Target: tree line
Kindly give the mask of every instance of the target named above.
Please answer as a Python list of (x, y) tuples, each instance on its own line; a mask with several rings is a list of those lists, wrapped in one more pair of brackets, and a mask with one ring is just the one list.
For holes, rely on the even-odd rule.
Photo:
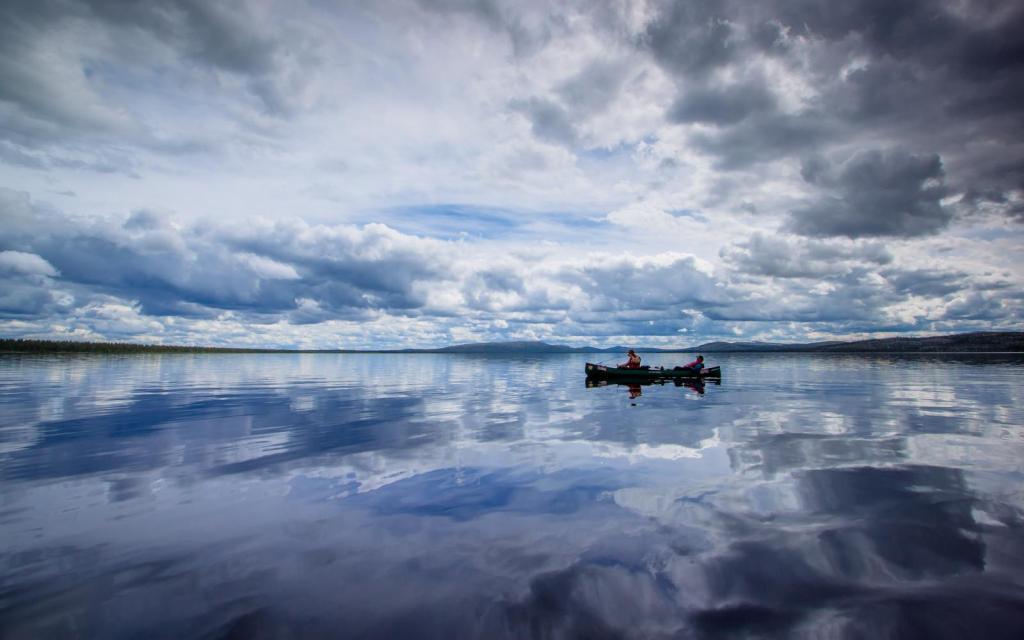
[(39, 353), (100, 353), (104, 354), (157, 353), (257, 353), (286, 352), (290, 350), (270, 349), (256, 349), (221, 347), (209, 347), (185, 345), (160, 345), (119, 342), (90, 342), (62, 340), (10, 339), (0, 339), (0, 352)]

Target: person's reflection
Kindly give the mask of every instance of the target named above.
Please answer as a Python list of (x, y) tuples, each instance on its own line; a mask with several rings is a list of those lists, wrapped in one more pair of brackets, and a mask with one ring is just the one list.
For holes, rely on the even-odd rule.
[(634, 400), (642, 395), (642, 389), (640, 384), (629, 384), (628, 387), (629, 399)]
[(685, 387), (691, 391), (700, 395), (704, 395), (705, 391), (705, 385), (703, 381), (697, 380), (686, 380), (676, 379), (674, 384), (678, 387)]

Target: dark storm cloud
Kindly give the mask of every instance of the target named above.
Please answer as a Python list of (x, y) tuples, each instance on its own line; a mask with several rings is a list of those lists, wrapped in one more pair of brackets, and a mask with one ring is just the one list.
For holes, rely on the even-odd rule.
[(726, 4), (712, 0), (697, 0), (692, 2), (682, 1), (666, 3), (661, 13), (649, 23), (641, 39), (642, 44), (650, 49), (657, 61), (667, 68), (681, 75), (702, 76), (733, 61), (742, 51), (742, 45), (736, 32)]
[[(773, 49), (780, 40), (781, 31), (763, 18), (747, 24), (748, 18), (731, 3), (700, 0), (696, 2), (675, 1), (662, 3), (639, 40), (639, 45), (650, 52), (656, 62), (676, 80), (679, 94), (666, 113), (668, 121), (683, 124), (700, 123), (716, 126), (715, 130), (699, 133), (692, 139), (699, 149), (717, 158), (716, 164), (723, 168), (736, 168), (803, 149), (820, 138), (818, 123), (803, 116), (789, 118), (777, 111), (777, 101), (772, 91), (757, 78), (750, 77), (744, 60), (757, 53)], [(714, 74), (730, 69), (737, 71), (742, 79), (724, 84)]]
[(934, 108), (932, 95), (938, 87), (927, 86), (927, 79), (917, 70), (890, 59), (874, 60), (865, 67), (850, 70), (843, 81), (835, 83), (823, 98), (821, 108), (837, 115), (839, 119), (857, 129), (874, 125), (898, 125), (912, 128), (916, 126), (914, 120)]
[(815, 236), (878, 237), (883, 236), (910, 237), (931, 234), (943, 229), (952, 220), (952, 212), (940, 203), (946, 193), (942, 160), (936, 155), (915, 155), (902, 151), (872, 151), (859, 152), (841, 164), (834, 164), (817, 156), (803, 163), (802, 174), (806, 182), (819, 188), (827, 194), (808, 205), (792, 212), (788, 227), (800, 235)]
[(691, 141), (697, 149), (715, 158), (715, 167), (721, 170), (743, 169), (758, 163), (776, 160), (782, 157), (800, 154), (820, 147), (830, 138), (833, 125), (828, 119), (815, 112), (788, 114), (771, 111), (761, 112), (754, 110), (749, 105), (742, 118), (734, 125), (710, 132), (704, 131), (691, 135)]
[(844, 3), (840, 6), (819, 0), (790, 0), (771, 4), (777, 9), (775, 15), (781, 24), (799, 34), (813, 35), (831, 40), (839, 40), (851, 35), (858, 35), (876, 52), (899, 56), (910, 54), (934, 46), (954, 33), (955, 29), (952, 18), (948, 13), (949, 3), (945, 4), (918, 0), (896, 3), (885, 3), (863, 0)]
[(668, 113), (669, 120), (680, 123), (688, 123), (697, 122), (724, 125), (734, 124), (755, 113), (772, 109), (775, 104), (775, 97), (759, 82), (746, 82), (720, 87), (696, 87), (683, 93), (673, 104)]
[(895, 3), (883, 3), (870, 0), (857, 0), (839, 5), (821, 0), (788, 0), (775, 3), (775, 18), (795, 34), (820, 37), (834, 42), (855, 36), (869, 54), (925, 63), (948, 64), (959, 74), (979, 73), (989, 76), (1008, 70), (1019, 70), (1024, 64), (1024, 50), (1019, 35), (1024, 24), (1024, 10), (1017, 4), (982, 0), (963, 3), (917, 0)]
[[(927, 80), (937, 77), (971, 86), (984, 92), (994, 89), (1012, 89), (999, 83), (1010, 75), (1018, 77), (1024, 69), (1024, 50), (1019, 35), (1024, 25), (1024, 8), (1014, 3), (980, 1), (958, 2), (936, 2), (917, 0), (895, 3), (881, 3), (870, 0), (857, 0), (838, 5), (820, 0), (785, 0), (760, 7), (793, 35), (820, 39), (828, 43), (843, 43), (853, 48), (849, 53), (868, 56), (870, 65), (893, 63), (896, 68)], [(948, 105), (956, 103), (969, 95), (964, 85), (947, 87), (951, 93), (928, 96)], [(1020, 91), (1012, 91), (1020, 99)]]
[[(966, 216), (981, 210), (1024, 220), (1017, 195), (1024, 189), (1024, 145), (1024, 122), (1018, 117), (1024, 106), (1024, 4), (996, 2), (933, 2), (922, 0), (892, 3), (858, 0), (839, 5), (821, 0), (777, 0), (756, 4), (737, 2), (687, 2), (682, 0), (662, 2), (638, 42), (678, 84), (678, 97), (665, 114), (670, 122), (714, 125), (691, 136), (691, 141), (721, 169), (730, 170), (788, 157), (858, 145), (864, 139), (890, 139), (892, 146), (943, 157), (951, 193), (965, 194), (958, 211)], [(725, 78), (744, 77), (766, 59), (806, 83), (814, 93), (782, 112), (776, 99), (787, 89), (777, 85), (764, 90), (745, 80), (727, 91), (707, 88)], [(891, 212), (900, 220), (891, 230), (868, 224), (866, 230), (884, 235), (918, 235), (942, 228), (944, 214), (919, 212), (931, 220), (908, 224), (905, 210)], [(848, 232), (840, 225), (827, 224), (823, 229), (805, 228), (816, 233)], [(859, 223), (847, 230), (858, 234)]]

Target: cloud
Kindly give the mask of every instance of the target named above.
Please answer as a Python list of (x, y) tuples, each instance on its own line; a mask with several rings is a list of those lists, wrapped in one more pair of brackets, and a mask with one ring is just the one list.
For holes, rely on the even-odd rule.
[(675, 307), (697, 307), (722, 300), (721, 293), (716, 288), (717, 281), (691, 256), (676, 256), (665, 254), (649, 259), (604, 257), (570, 270), (563, 271), (561, 277), (579, 286), (587, 295), (589, 307), (599, 311), (622, 309), (660, 311)]
[(5, 8), (5, 19), (0, 27), (0, 118), (3, 122), (3, 137), (19, 144), (39, 139), (50, 140), (71, 132), (126, 133), (136, 128), (137, 124), (132, 117), (107, 103), (83, 71), (76, 53), (59, 44), (61, 33), (54, 25), (65, 24), (68, 17), (80, 13), (81, 8), (72, 7), (67, 16), (56, 3), (16, 2)]
[(63, 284), (139, 302), (144, 314), (189, 314), (195, 307), (274, 315), (296, 308), (298, 299), (313, 299), (337, 317), (368, 310), (412, 309), (424, 304), (415, 282), (441, 277), (447, 249), (442, 243), (400, 234), (383, 225), (318, 227), (299, 222), (274, 224), (257, 223), (244, 230), (216, 226), (180, 227), (152, 211), (139, 211), (122, 222), (109, 219), (87, 224), (51, 213), (61, 221), (42, 231), (9, 235), (2, 244), (12, 247), (30, 247), (36, 255), (17, 250), (0, 252), (0, 264), (26, 268), (60, 270)]
[(1019, 172), (1015, 179), (987, 168), (1010, 161), (1020, 166), (1021, 152), (1016, 143), (1024, 130), (1013, 114), (1024, 108), (1024, 95), (1019, 88), (1024, 82), (1024, 58), (1016, 35), (1024, 22), (1024, 7), (1006, 4), (995, 12), (987, 2), (941, 3), (913, 1), (885, 7), (866, 1), (850, 2), (837, 9), (810, 0), (778, 3), (773, 15), (796, 37), (818, 39), (826, 51), (843, 49), (860, 60), (858, 67), (836, 68), (849, 63), (825, 54), (813, 58), (822, 82), (819, 92), (822, 103), (854, 126), (843, 137), (861, 136), (878, 126), (883, 135), (895, 136), (917, 148), (934, 148), (946, 161), (951, 181), (957, 190), (969, 190), (979, 182), (992, 184), (993, 191), (1005, 194), (1021, 191)]
[(763, 84), (749, 81), (720, 87), (697, 86), (681, 95), (670, 108), (668, 115), (669, 120), (679, 123), (708, 123), (718, 125), (732, 125), (755, 113), (771, 110), (775, 105), (774, 97)]
[[(711, 158), (716, 168), (730, 172), (809, 153), (826, 154), (862, 145), (865, 139), (894, 139), (894, 146), (943, 157), (951, 192), (971, 193), (963, 208), (1021, 219), (1019, 201), (1024, 185), (1018, 168), (1024, 159), (1017, 143), (1024, 131), (1017, 114), (1024, 105), (1024, 58), (1015, 35), (1024, 23), (1024, 8), (1007, 5), (994, 12), (985, 2), (908, 2), (886, 8), (868, 0), (845, 3), (841, 9), (813, 0), (778, 0), (764, 3), (666, 1), (657, 5), (637, 43), (673, 78), (678, 93), (666, 112), (669, 122), (687, 127), (692, 146)], [(913, 231), (901, 228), (894, 235)]]
[(492, 238), (433, 239), (404, 233), (386, 225), (314, 225), (298, 219), (252, 220), (247, 225), (181, 224), (170, 213), (140, 209), (125, 217), (75, 218), (19, 197), (16, 192), (0, 191), (10, 229), (0, 240), (0, 328), (22, 335), (72, 335), (97, 339), (139, 339), (230, 344), (324, 346), (344, 337), (349, 346), (420, 346), (455, 341), (515, 339), (562, 339), (574, 343), (623, 342), (642, 335), (655, 344), (678, 345), (681, 335), (730, 336), (784, 322), (861, 331), (873, 326), (896, 330), (926, 329), (931, 321), (1008, 323), (1020, 314), (1020, 304), (1005, 302), (1019, 291), (1005, 279), (903, 264), (880, 242), (773, 237), (757, 232), (721, 251), (722, 268), (684, 253), (663, 252), (646, 256), (605, 252), (566, 256), (557, 244), (526, 251)]
[(251, 6), (241, 2), (212, 5), (194, 0), (176, 0), (159, 6), (143, 5), (116, 6), (102, 1), (87, 3), (92, 14), (108, 24), (140, 29), (155, 37), (168, 43), (177, 50), (201, 63), (245, 75), (262, 75), (273, 68), (277, 44), (270, 32), (257, 21)]
[[(989, 323), (999, 320), (1008, 316), (1019, 318), (1021, 310), (1019, 300), (1008, 299), (1001, 295), (994, 295), (990, 292), (973, 291), (963, 293), (952, 300), (950, 304), (945, 308), (941, 320), (980, 320)], [(1013, 302), (1017, 302), (1015, 311), (1012, 305)]]
[(553, 35), (551, 21), (544, 12), (531, 11), (522, 5), (494, 0), (417, 0), (418, 4), (429, 11), (445, 15), (462, 15), (474, 19), (491, 30), (506, 36), (515, 56), (521, 58), (533, 55), (547, 44)]
[(943, 297), (964, 290), (968, 287), (968, 274), (959, 271), (919, 268), (917, 269), (892, 269), (884, 270), (880, 273), (898, 292), (910, 295), (933, 297)]
[(730, 18), (726, 5), (712, 0), (699, 0), (694, 2), (684, 2), (680, 1), (663, 3), (663, 8), (647, 25), (640, 42), (652, 52), (657, 61), (673, 73), (690, 76), (701, 76), (730, 63), (738, 56), (741, 50), (734, 23)]
[(52, 280), (60, 275), (57, 269), (45, 259), (34, 253), (11, 250), (0, 250), (0, 317), (20, 318), (31, 317), (43, 317), (49, 314), (56, 314), (65, 310), (73, 302), (70, 297), (54, 289)]
[(782, 113), (749, 113), (733, 126), (717, 131), (698, 131), (691, 136), (693, 146), (715, 158), (715, 168), (728, 171), (744, 169), (756, 164), (776, 161), (781, 157), (803, 154), (810, 149), (820, 148), (830, 137), (834, 125), (818, 113), (809, 111), (793, 115)]
[(548, 99), (534, 97), (524, 101), (517, 101), (512, 104), (513, 109), (523, 113), (531, 123), (531, 131), (538, 139), (551, 143), (573, 147), (577, 142), (577, 134), (575, 124), (568, 111), (560, 105)]
[(564, 102), (578, 114), (592, 114), (607, 109), (618, 95), (625, 81), (628, 70), (625, 62), (599, 59), (591, 62), (577, 74), (564, 82), (557, 91)]
[[(300, 220), (254, 221), (242, 228), (217, 224), (181, 225), (164, 213), (141, 209), (124, 218), (79, 220), (28, 202), (34, 223), (3, 238), (0, 265), (11, 266), (4, 280), (11, 285), (27, 271), (61, 277), (53, 282), (24, 283), (3, 307), (8, 317), (48, 313), (68, 326), (87, 328), (91, 335), (124, 335), (134, 327), (147, 336), (174, 335), (176, 323), (214, 322), (226, 329), (233, 323), (306, 325), (348, 320), (369, 321), (380, 318), (422, 318), (440, 327), (475, 326), (498, 335), (569, 335), (584, 329), (591, 335), (642, 334), (673, 337), (688, 322), (685, 310), (725, 300), (709, 267), (689, 256), (666, 254), (642, 258), (627, 256), (568, 259), (544, 252), (533, 256), (496, 253), (481, 239), (478, 246), (463, 240), (441, 241), (404, 234), (385, 225), (311, 225)], [(26, 205), (12, 194), (5, 194), (13, 210)], [(112, 322), (121, 311), (126, 315), (123, 323)], [(51, 308), (61, 299), (67, 309)]]
[[(132, 85), (162, 93), (168, 80), (179, 94), (183, 89), (213, 91), (227, 99), (228, 87), (241, 85), (266, 113), (278, 116), (292, 115), (302, 96), (304, 83), (313, 73), (303, 39), (288, 21), (278, 21), (272, 29), (263, 14), (247, 1), (213, 5), (192, 0), (176, 0), (158, 5), (81, 0), (68, 2), (8, 2), (0, 32), (0, 115), (8, 148), (4, 154), (27, 166), (31, 163), (105, 171), (123, 171), (131, 156), (123, 147), (127, 145), (168, 151), (196, 146), (196, 141), (167, 141), (150, 109), (138, 109), (141, 101), (122, 102)], [(296, 74), (298, 61), (303, 62), (302, 74)], [(77, 147), (67, 148), (66, 142), (78, 142)]]
[(940, 202), (947, 193), (943, 183), (944, 175), (941, 159), (936, 155), (914, 155), (901, 150), (885, 151), (870, 150), (857, 153), (844, 162), (837, 165), (820, 158), (813, 158), (804, 162), (802, 174), (807, 183), (829, 193), (806, 206), (793, 210), (788, 227), (799, 234), (809, 236), (878, 237), (882, 236), (911, 237), (932, 234), (947, 226), (954, 215)]
[(842, 243), (803, 239), (792, 241), (787, 238), (756, 233), (749, 238), (720, 251), (721, 257), (729, 266), (745, 273), (780, 278), (821, 278), (849, 273), (851, 269), (864, 265), (871, 266), (885, 265), (893, 261), (893, 255), (880, 243)]
[(57, 276), (58, 272), (51, 264), (41, 257), (35, 254), (17, 251), (0, 251), (0, 273), (27, 275), (39, 275), (51, 277)]
[(726, 303), (707, 305), (701, 310), (707, 318), (748, 323), (797, 322), (827, 327), (829, 331), (861, 332), (867, 327), (888, 331), (948, 331), (952, 321), (989, 323), (965, 325), (963, 330), (1013, 326), (1021, 311), (1015, 297), (1016, 286), (983, 273), (932, 266), (912, 266), (916, 262), (906, 260), (904, 251), (895, 252), (879, 241), (774, 236), (756, 233), (721, 250), (720, 257), (731, 271)]
[(46, 287), (35, 283), (27, 283), (8, 278), (3, 278), (4, 289), (0, 294), (0, 318), (42, 318), (53, 315), (59, 315), (67, 305), (68, 300), (62, 300)]
[[(3, 271), (7, 314), (40, 330), (98, 320), (71, 311), (105, 303), (160, 323), (168, 340), (201, 326), (238, 340), (319, 340), (332, 329), (358, 340), (447, 342), (455, 335), (488, 338), (653, 336), (666, 342), (681, 330), (797, 337), (805, 332), (896, 331), (942, 326), (975, 328), (986, 320), (966, 317), (981, 304), (1004, 326), (1019, 312), (1013, 297), (1022, 276), (1012, 246), (1024, 217), (1021, 28), (1024, 8), (976, 1), (906, 2), (894, 7), (856, 0), (837, 8), (815, 0), (519, 3), (502, 0), (416, 0), (372, 3), (172, 2), (155, 5), (47, 0), (7, 3), (0, 42), (0, 183), (23, 191), (0, 191), (4, 220), (0, 250), (38, 256), (56, 275)], [(77, 194), (63, 212), (27, 199), (60, 192)]]

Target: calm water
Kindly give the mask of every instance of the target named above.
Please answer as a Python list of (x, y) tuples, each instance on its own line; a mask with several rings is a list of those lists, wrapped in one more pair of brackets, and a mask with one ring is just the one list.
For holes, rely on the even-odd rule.
[[(720, 386), (585, 387), (582, 355), (518, 359), (431, 355), (176, 355), (117, 357), (0, 357), (0, 636), (7, 638), (308, 638), (607, 637), (1024, 638), (1024, 357), (963, 357), (717, 356), (725, 375)], [(665, 355), (647, 361), (677, 364)]]

